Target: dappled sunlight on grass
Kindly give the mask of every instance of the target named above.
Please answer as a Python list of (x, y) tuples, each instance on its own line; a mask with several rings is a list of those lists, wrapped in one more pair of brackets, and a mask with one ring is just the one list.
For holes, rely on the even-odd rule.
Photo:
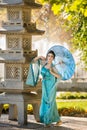
[(75, 101), (70, 100), (72, 101), (64, 101), (58, 102), (57, 100), (57, 104), (58, 108), (60, 108), (64, 107), (69, 108), (70, 107), (77, 108), (77, 107), (82, 109), (87, 110), (87, 101), (80, 100), (78, 101), (73, 100)]

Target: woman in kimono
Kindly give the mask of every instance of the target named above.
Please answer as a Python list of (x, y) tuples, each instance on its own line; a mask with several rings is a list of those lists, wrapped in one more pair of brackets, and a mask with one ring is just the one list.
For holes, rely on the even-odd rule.
[(51, 50), (52, 51), (49, 51), (46, 57), (46, 58), (42, 56), (35, 57), (33, 60), (33, 62), (37, 62), (39, 60), (41, 65), (42, 65), (41, 71), (42, 79), (42, 96), (40, 108), (39, 114), (40, 116), (40, 122), (46, 124), (44, 125), (49, 126), (51, 123), (56, 122), (55, 126), (56, 125), (61, 125), (62, 123), (60, 119), (60, 117), (58, 113), (56, 102), (56, 86), (61, 79), (61, 76), (60, 76), (55, 68), (52, 63), (55, 57), (55, 53)]

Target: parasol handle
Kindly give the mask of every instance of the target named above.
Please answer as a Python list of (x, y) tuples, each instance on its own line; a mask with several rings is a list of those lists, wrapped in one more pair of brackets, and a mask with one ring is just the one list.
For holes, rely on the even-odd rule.
[(58, 62), (60, 63), (55, 64), (55, 66), (59, 64), (62, 65), (60, 64), (64, 64), (64, 62), (62, 61)]

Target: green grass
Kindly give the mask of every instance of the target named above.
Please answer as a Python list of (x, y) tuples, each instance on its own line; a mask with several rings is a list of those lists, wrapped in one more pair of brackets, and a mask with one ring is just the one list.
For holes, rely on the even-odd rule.
[(77, 108), (82, 109), (86, 111), (87, 111), (87, 101), (80, 100), (78, 101), (64, 101), (58, 102), (58, 99), (57, 101), (57, 105), (58, 109), (63, 108)]
[(60, 101), (58, 103), (58, 99), (57, 101), (57, 105), (58, 111), (61, 116), (68, 116), (81, 117), (87, 117), (87, 99), (86, 101), (80, 100), (79, 101), (73, 100), (74, 101), (70, 100), (66, 101), (68, 100), (64, 101), (66, 100)]

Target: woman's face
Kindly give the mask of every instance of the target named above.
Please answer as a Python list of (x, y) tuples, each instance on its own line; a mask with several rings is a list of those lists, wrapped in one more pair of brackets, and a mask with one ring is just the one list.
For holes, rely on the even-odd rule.
[(48, 53), (47, 58), (48, 63), (52, 63), (53, 59), (54, 59), (54, 55), (52, 53)]

